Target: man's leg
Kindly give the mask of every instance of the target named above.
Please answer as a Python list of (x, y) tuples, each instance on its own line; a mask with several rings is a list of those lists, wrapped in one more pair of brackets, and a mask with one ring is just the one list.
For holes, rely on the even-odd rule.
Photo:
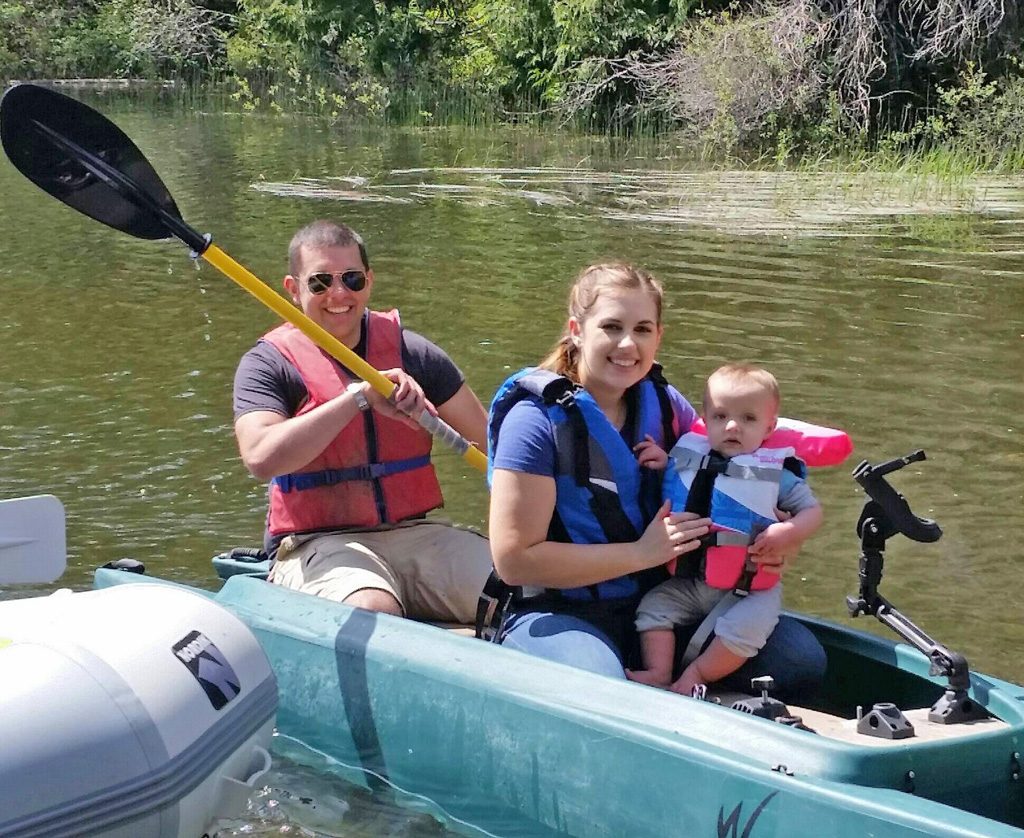
[(293, 547), (285, 539), (270, 574), (270, 581), (288, 588), (365, 609), (402, 616), (404, 611), (392, 572), (371, 547), (363, 543), (364, 537), (375, 535), (370, 533), (349, 533), (316, 536)]
[(394, 574), (408, 616), (418, 619), (465, 624), (474, 623), (478, 600), (492, 567), (489, 543), (486, 538), (473, 531), (456, 527), (445, 521), (430, 520), (388, 531), (386, 542), (379, 542), (379, 554)]

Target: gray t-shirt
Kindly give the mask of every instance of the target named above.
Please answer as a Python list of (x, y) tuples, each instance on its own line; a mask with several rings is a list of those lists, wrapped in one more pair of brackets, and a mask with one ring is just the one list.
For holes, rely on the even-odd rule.
[[(293, 417), (308, 397), (306, 387), (297, 369), (271, 343), (261, 340), (241, 358), (235, 374), (233, 404), (234, 418), (255, 411), (271, 411), (287, 417)], [(428, 400), (437, 407), (444, 404), (460, 389), (466, 379), (461, 371), (442, 349), (424, 337), (410, 330), (403, 329), (401, 351), (403, 368), (421, 385)], [(361, 338), (354, 351), (365, 359), (365, 336)]]
[[(308, 397), (307, 388), (295, 366), (283, 356), (279, 350), (268, 342), (261, 340), (244, 355), (237, 367), (234, 382), (233, 405), (235, 419), (247, 413), (257, 411), (271, 411), (290, 418), (295, 415)], [(465, 380), (463, 373), (441, 348), (417, 333), (403, 328), (401, 343), (402, 366), (421, 386), (427, 399), (436, 406), (443, 405), (461, 388)], [(264, 533), (264, 547), (271, 559), (275, 556), (283, 535), (271, 536), (269, 532)], [(354, 351), (365, 359), (365, 329)]]

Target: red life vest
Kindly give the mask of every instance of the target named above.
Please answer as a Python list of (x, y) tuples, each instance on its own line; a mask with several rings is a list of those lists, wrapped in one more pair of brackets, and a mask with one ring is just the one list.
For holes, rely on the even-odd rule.
[[(431, 434), (370, 411), (356, 415), (324, 450), (300, 472), (276, 477), (270, 483), (268, 529), (271, 535), (338, 528), (373, 527), (418, 516), (443, 504), (440, 486), (430, 460)], [(296, 367), (307, 388), (308, 398), (295, 415), (302, 415), (340, 395), (352, 380), (340, 365), (293, 325), (285, 323), (262, 336)], [(370, 311), (364, 323), (367, 361), (377, 369), (401, 368), (401, 326), (397, 309), (386, 313)]]

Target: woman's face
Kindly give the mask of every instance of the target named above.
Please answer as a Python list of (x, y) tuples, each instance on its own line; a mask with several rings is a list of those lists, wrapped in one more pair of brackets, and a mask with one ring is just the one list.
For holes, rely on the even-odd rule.
[(662, 335), (662, 327), (657, 320), (657, 307), (650, 294), (642, 290), (622, 289), (603, 290), (582, 319), (570, 318), (569, 332), (580, 353), (578, 372), (581, 384), (592, 393), (619, 397), (624, 391), (647, 375), (655, 359)]

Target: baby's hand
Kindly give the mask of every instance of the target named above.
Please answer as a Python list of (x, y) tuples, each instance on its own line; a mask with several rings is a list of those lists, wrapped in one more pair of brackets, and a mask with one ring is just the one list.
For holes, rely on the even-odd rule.
[(786, 559), (794, 555), (798, 552), (802, 540), (795, 527), (787, 522), (778, 522), (772, 524), (759, 534), (749, 549), (749, 553), (753, 560), (764, 569), (770, 572), (781, 573)]
[(667, 467), (668, 456), (666, 452), (660, 447), (650, 435), (645, 435), (645, 439), (634, 446), (633, 450), (637, 458), (639, 465), (654, 470), (663, 470)]

